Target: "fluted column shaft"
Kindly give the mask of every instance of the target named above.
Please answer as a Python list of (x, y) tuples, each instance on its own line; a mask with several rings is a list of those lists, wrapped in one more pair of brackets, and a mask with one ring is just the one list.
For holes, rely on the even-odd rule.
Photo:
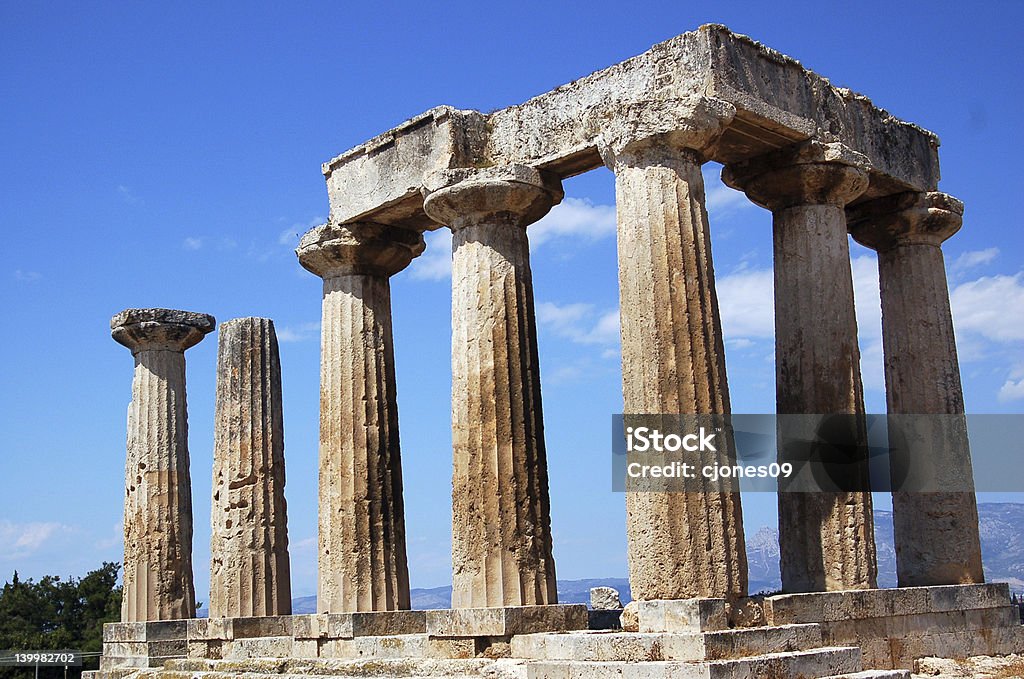
[[(621, 150), (612, 159), (616, 180), (624, 413), (727, 415), (730, 411), (722, 331), (716, 293), (700, 154), (693, 150), (674, 147), (655, 137)], [(738, 483), (732, 480), (700, 492), (628, 492), (626, 498), (629, 569), (632, 595), (638, 600), (714, 597), (736, 598), (747, 594), (747, 569)], [(717, 456), (734, 457), (733, 441), (722, 439)]]
[(887, 402), (894, 426), (905, 431), (929, 431), (926, 455), (909, 462), (931, 479), (926, 488), (901, 488), (901, 472), (893, 462), (893, 507), (898, 579), (899, 586), (927, 586), (984, 582), (976, 500), (966, 424), (963, 417), (920, 418), (920, 424), (898, 415), (964, 415), (964, 403), (941, 243), (961, 228), (963, 205), (947, 194), (934, 192), (900, 194), (865, 203), (850, 211), (850, 231), (855, 239), (878, 252)]
[(184, 351), (213, 329), (215, 320), (207, 315), (161, 309), (129, 309), (115, 316), (110, 323), (114, 340), (132, 349), (135, 361), (131, 402), (128, 409), (127, 428), (126, 489), (124, 508), (124, 528), (125, 544), (121, 622), (181, 619), (195, 617), (195, 596), (192, 566), (192, 541), (193, 529), (189, 459)]
[(561, 196), (560, 187), (547, 187), (534, 171), (508, 178), (462, 179), (429, 193), (425, 206), (428, 215), (453, 229), (452, 317), (453, 535), (453, 608), (513, 606), (557, 603), (557, 594), (551, 535), (547, 469), (543, 430), (535, 312), (526, 226), (542, 216)]
[[(844, 205), (867, 188), (866, 159), (840, 145), (812, 142), (765, 157), (727, 167), (722, 179), (773, 211), (777, 412), (782, 416), (793, 414), (864, 414), (851, 265)], [(833, 492), (779, 492), (781, 566), (783, 591), (790, 592), (875, 588), (877, 575), (871, 496), (867, 489), (867, 453), (865, 424), (860, 416), (842, 422), (849, 447), (846, 482), (858, 489)], [(805, 429), (799, 421), (781, 421), (780, 436), (815, 440), (818, 432)]]
[(219, 331), (212, 496), (211, 566), (209, 616), (213, 618), (287, 615), (291, 613), (290, 566), (288, 548), (280, 358), (273, 321), (263, 318), (241, 318), (222, 323)]
[(321, 357), (321, 389), (318, 611), (333, 613), (409, 609), (410, 603), (391, 315), (389, 276), (403, 269), (424, 248), (421, 234), (373, 223), (319, 226), (304, 236), (297, 251), (302, 266), (323, 278)]

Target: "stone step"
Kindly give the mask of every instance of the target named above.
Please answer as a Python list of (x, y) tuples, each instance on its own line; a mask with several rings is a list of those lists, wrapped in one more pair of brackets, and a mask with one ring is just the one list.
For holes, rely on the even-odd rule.
[(782, 652), (811, 650), (822, 646), (822, 635), (819, 625), (806, 624), (769, 627), (743, 628), (713, 632), (681, 634), (663, 633), (584, 632), (517, 635), (511, 639), (512, 657), (543, 660), (611, 661), (635, 662), (650, 661), (694, 661), (732, 659)]
[(910, 670), (865, 670), (865, 671), (832, 676), (821, 679), (913, 679)]
[(132, 679), (227, 679), (243, 675), (248, 679), (285, 679), (289, 677), (331, 676), (336, 677), (480, 677), (483, 670), (495, 665), (496, 661), (485, 659), (387, 658), (359, 659), (261, 659), (239, 660), (206, 660), (192, 659), (169, 661), (163, 670), (142, 670)]
[(851, 647), (826, 647), (813, 650), (768, 654), (739, 659), (709, 661), (696, 663), (675, 661), (631, 662), (616, 661), (588, 662), (559, 660), (549, 661), (535, 661), (527, 664), (527, 679), (762, 679), (768, 677), (775, 679), (808, 679), (833, 676), (862, 671), (859, 649)]

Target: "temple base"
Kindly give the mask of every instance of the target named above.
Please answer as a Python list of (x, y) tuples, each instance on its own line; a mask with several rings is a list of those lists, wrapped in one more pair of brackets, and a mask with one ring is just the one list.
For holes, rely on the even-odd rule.
[(751, 677), (804, 678), (908, 679), (917, 659), (928, 657), (961, 658), (980, 655), (1004, 655), (1024, 650), (1024, 630), (1005, 584), (991, 584), (798, 594), (749, 599), (729, 604), (723, 598), (638, 602), (638, 632), (587, 629), (588, 611), (584, 605), (564, 605), (312, 615), (110, 624), (104, 627), (104, 654), (99, 672), (86, 673), (85, 679), (121, 679), (134, 672), (132, 679), (173, 679), (185, 673), (219, 679), (246, 673), (256, 679), (278, 675), (421, 677), (491, 677), (495, 679), (652, 679), (747, 679)]

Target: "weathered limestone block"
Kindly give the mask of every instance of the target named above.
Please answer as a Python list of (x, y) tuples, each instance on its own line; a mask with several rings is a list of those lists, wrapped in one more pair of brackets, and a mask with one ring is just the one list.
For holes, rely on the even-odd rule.
[(710, 24), (654, 45), (650, 50), (518, 104), (486, 114), (444, 106), (431, 109), (323, 164), (333, 221), (344, 222), (363, 220), (431, 228), (422, 209), (421, 178), (435, 169), (523, 164), (566, 178), (601, 166), (598, 149), (605, 122), (592, 114), (603, 109), (625, 110), (666, 105), (681, 97), (706, 96), (729, 102), (738, 110), (709, 159), (729, 164), (810, 138), (825, 129), (838, 140), (868, 157), (871, 164), (870, 198), (908, 190), (935, 190), (939, 176), (936, 136), (917, 126), (897, 119), (858, 93), (836, 87), (792, 58), (718, 25)]
[(195, 614), (195, 598), (192, 565), (192, 522), (191, 489), (187, 435), (187, 414), (184, 351), (197, 343), (215, 327), (215, 318), (206, 314), (164, 309), (128, 309), (114, 316), (110, 323), (113, 339), (132, 350), (135, 362), (131, 402), (128, 409), (125, 510), (124, 515), (125, 546), (123, 585), (122, 622), (192, 618)]
[[(854, 239), (878, 252), (888, 412), (892, 414), (927, 415), (963, 415), (964, 403), (941, 243), (958, 231), (962, 223), (963, 204), (945, 193), (903, 193), (864, 203), (848, 211), (849, 227)], [(919, 435), (922, 444), (914, 449), (928, 453), (908, 461), (917, 475), (924, 474), (930, 478), (900, 478), (907, 472), (893, 459), (893, 507), (898, 581), (901, 587), (977, 583), (984, 582), (976, 501), (966, 423), (962, 417), (942, 417), (925, 421), (921, 418), (897, 418), (905, 435)]]
[(431, 610), (426, 612), (426, 632), (433, 637), (506, 637), (514, 635), (544, 632), (583, 630), (587, 628), (588, 619), (586, 606), (581, 604), (563, 604), (559, 605), (538, 605), (478, 608), (455, 608), (447, 610)]
[(526, 227), (542, 217), (563, 196), (559, 182), (550, 183), (538, 171), (518, 166), (442, 173), (429, 179), (424, 208), (429, 216), (453, 230), (452, 318), (453, 534), (453, 608), (499, 607), (557, 603), (557, 595), (551, 537), (546, 453), (544, 444), (535, 311)]
[[(608, 130), (601, 151), (616, 177), (624, 413), (727, 415), (730, 410), (721, 324), (716, 293), (701, 165), (704, 152), (713, 145), (735, 111), (732, 106), (712, 99), (681, 100), (671, 114), (651, 108)], [(627, 537), (632, 596), (637, 600), (706, 597), (738, 597), (746, 595), (747, 572), (738, 481), (732, 480), (695, 492), (632, 491), (627, 493)], [(715, 454), (701, 453), (699, 464), (726, 462), (736, 453), (728, 431)]]
[(619, 593), (616, 589), (609, 587), (595, 587), (590, 589), (590, 596), (591, 608), (594, 610), (620, 610), (624, 607), (621, 602)]
[[(726, 184), (744, 191), (752, 201), (773, 211), (776, 339), (777, 408), (778, 414), (863, 414), (864, 410), (845, 205), (868, 186), (867, 159), (837, 143), (808, 142), (764, 157), (727, 166), (722, 175)], [(842, 490), (835, 492), (779, 492), (781, 565), (783, 589), (788, 592), (875, 588), (877, 575), (870, 492)], [(845, 437), (853, 448), (842, 488), (867, 488), (867, 454), (865, 425), (861, 417), (852, 417), (843, 425), (850, 428)], [(816, 440), (816, 431), (804, 431), (802, 423), (789, 420), (783, 424), (788, 439)]]
[(291, 613), (290, 566), (288, 549), (280, 359), (273, 321), (265, 318), (239, 318), (221, 324), (219, 332), (212, 505), (211, 566), (209, 617), (285, 616)]
[(335, 613), (392, 610), (409, 608), (409, 585), (406, 549), (389, 277), (405, 268), (425, 247), (418, 232), (370, 223), (340, 224), (328, 223), (305, 233), (296, 252), (303, 267), (324, 279), (321, 354), (321, 394), (318, 611)]

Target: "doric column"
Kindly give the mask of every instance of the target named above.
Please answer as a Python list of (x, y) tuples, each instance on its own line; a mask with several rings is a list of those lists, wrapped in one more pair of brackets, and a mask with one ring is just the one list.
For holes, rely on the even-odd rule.
[[(877, 574), (870, 492), (866, 492), (867, 454), (863, 397), (845, 206), (868, 186), (867, 161), (863, 156), (839, 144), (812, 141), (724, 168), (723, 181), (745, 192), (753, 202), (772, 210), (774, 231), (774, 281), (778, 415), (856, 415), (821, 423), (842, 439), (841, 461), (844, 474), (835, 492), (779, 492), (781, 566), (783, 591), (792, 592), (874, 588)], [(815, 421), (792, 418), (780, 421), (780, 437), (816, 441), (822, 434)]]
[[(964, 205), (946, 193), (900, 193), (864, 203), (848, 210), (850, 231), (856, 240), (878, 252), (888, 411), (895, 416), (890, 430), (925, 435), (926, 450), (914, 445), (910, 449), (925, 453), (907, 461), (915, 470), (913, 477), (924, 477), (921, 488), (912, 487), (915, 479), (901, 478), (907, 470), (893, 461), (893, 504), (898, 580), (900, 586), (946, 585), (984, 582), (971, 460), (964, 419), (964, 405), (941, 243), (960, 229)], [(941, 415), (954, 417), (905, 418), (901, 415)]]
[(280, 358), (274, 324), (267, 318), (240, 318), (221, 323), (219, 330), (212, 495), (212, 518), (209, 616), (213, 618), (287, 615), (291, 613), (290, 569), (288, 548)]
[(135, 362), (131, 402), (128, 409), (123, 581), (122, 622), (182, 619), (195, 617), (195, 597), (192, 564), (192, 538), (193, 532), (189, 460), (184, 351), (196, 344), (215, 327), (215, 318), (206, 314), (164, 309), (128, 309), (114, 316), (110, 323), (113, 339), (132, 350)]
[(296, 251), (302, 266), (323, 279), (321, 363), (321, 396), (318, 611), (335, 613), (408, 609), (410, 605), (406, 551), (389, 277), (405, 268), (424, 248), (422, 236), (414, 231), (374, 223), (328, 224), (317, 227), (304, 235)]
[(495, 607), (557, 603), (557, 597), (551, 535), (547, 468), (543, 431), (535, 311), (526, 227), (544, 215), (563, 196), (558, 181), (551, 182), (531, 168), (517, 167), (449, 171), (428, 180), (424, 209), (430, 217), (453, 230), (452, 316), (453, 536), (453, 608)]
[[(624, 409), (625, 414), (669, 414), (728, 415), (730, 407), (721, 323), (715, 287), (709, 228), (701, 166), (706, 152), (735, 113), (732, 106), (712, 100), (699, 100), (674, 112), (686, 111), (686, 117), (660, 116), (651, 122), (636, 121), (626, 131), (611, 130), (603, 140), (602, 156), (615, 173)], [(730, 480), (689, 492), (631, 491), (626, 495), (628, 556), (632, 596), (639, 600), (746, 596), (747, 568), (738, 482)], [(735, 456), (734, 442), (726, 429), (714, 460), (702, 458), (701, 463), (718, 462)], [(658, 130), (665, 123), (675, 126), (668, 133)]]

